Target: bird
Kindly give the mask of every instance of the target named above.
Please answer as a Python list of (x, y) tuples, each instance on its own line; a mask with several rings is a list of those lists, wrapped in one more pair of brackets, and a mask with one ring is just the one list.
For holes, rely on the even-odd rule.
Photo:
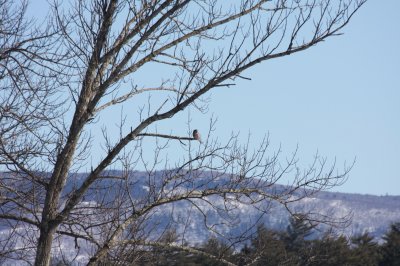
[(193, 137), (194, 139), (200, 141), (198, 142), (202, 143), (200, 134), (198, 130), (196, 129), (194, 130), (193, 131)]

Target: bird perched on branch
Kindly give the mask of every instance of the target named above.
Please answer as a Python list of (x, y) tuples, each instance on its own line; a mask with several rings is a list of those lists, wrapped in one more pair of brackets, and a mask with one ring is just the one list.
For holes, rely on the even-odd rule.
[(200, 134), (198, 130), (196, 129), (194, 130), (193, 131), (193, 137), (194, 139), (200, 141), (198, 142), (202, 143)]

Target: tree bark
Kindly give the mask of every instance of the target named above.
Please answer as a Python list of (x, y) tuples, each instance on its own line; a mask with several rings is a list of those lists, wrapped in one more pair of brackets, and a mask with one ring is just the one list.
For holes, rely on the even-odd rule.
[(54, 229), (49, 228), (49, 227), (48, 223), (45, 227), (41, 227), (39, 240), (38, 243), (37, 252), (36, 250), (35, 266), (46, 266), (50, 265), (51, 252), (51, 248), (54, 234)]

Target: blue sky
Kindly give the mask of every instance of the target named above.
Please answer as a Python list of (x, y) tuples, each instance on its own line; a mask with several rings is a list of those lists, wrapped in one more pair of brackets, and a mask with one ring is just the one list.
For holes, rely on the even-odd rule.
[[(332, 161), (335, 157), (339, 168), (346, 162), (352, 162), (356, 157), (356, 163), (349, 176), (349, 180), (335, 191), (358, 193), (400, 195), (400, 95), (400, 17), (397, 12), (400, 8), (400, 1), (394, 0), (380, 1), (370, 0), (363, 6), (343, 31), (344, 35), (331, 38), (315, 47), (301, 53), (263, 63), (244, 73), (252, 81), (241, 81), (234, 87), (217, 89), (212, 92), (208, 113), (202, 114), (190, 109), (193, 126), (206, 131), (211, 116), (218, 117), (217, 128), (213, 136), (222, 140), (228, 138), (232, 132), (240, 132), (245, 138), (250, 131), (253, 145), (261, 141), (262, 137), (268, 133), (273, 147), (282, 146), (285, 155), (290, 155), (298, 145), (301, 164), (306, 165), (310, 162), (316, 152)], [(158, 128), (160, 133), (179, 132), (187, 129), (183, 123), (187, 117), (188, 111), (176, 118), (159, 124)], [(31, 4), (31, 11), (43, 13), (39, 5)], [(116, 113), (108, 114), (109, 121), (115, 120)]]
[(345, 161), (351, 162), (356, 157), (356, 163), (350, 174), (347, 183), (333, 190), (339, 191), (359, 193), (400, 195), (400, 51), (400, 30), (399, 1), (368, 1), (343, 31), (344, 35), (332, 38), (321, 44), (302, 53), (264, 63), (247, 72), (246, 76), (252, 77), (252, 81), (244, 83), (229, 91), (215, 93), (210, 108), (219, 118), (219, 124), (245, 133), (250, 131), (255, 138), (259, 138), (266, 132), (270, 132), (271, 142), (277, 144), (281, 143), (284, 150), (289, 153), (299, 144), (301, 162), (309, 162), (316, 151), (332, 159), (336, 158), (339, 165)]

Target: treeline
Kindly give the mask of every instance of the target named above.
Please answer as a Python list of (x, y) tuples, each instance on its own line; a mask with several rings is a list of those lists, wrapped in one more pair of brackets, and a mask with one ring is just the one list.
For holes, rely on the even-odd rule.
[[(301, 219), (292, 219), (289, 225), (285, 231), (274, 231), (260, 225), (253, 237), (240, 251), (236, 251), (224, 242), (215, 238), (211, 238), (202, 245), (195, 249), (187, 247), (178, 247), (174, 244), (178, 238), (176, 231), (168, 231), (163, 238), (160, 245), (154, 246), (145, 251), (139, 248), (130, 249), (124, 248), (103, 260), (99, 265), (126, 265), (189, 266), (255, 265), (264, 266), (286, 265), (335, 266), (353, 265), (366, 266), (400, 266), (400, 222), (392, 224), (383, 238), (383, 242), (379, 244), (367, 233), (350, 238), (335, 235), (331, 232), (326, 232), (323, 236), (318, 238), (314, 237), (314, 226)], [(67, 265), (58, 261), (53, 260), (53, 265)]]
[[(374, 265), (385, 266), (400, 266), (400, 223), (393, 224), (383, 238), (384, 242), (379, 244), (367, 233), (349, 239), (344, 236), (336, 236), (331, 232), (325, 233), (322, 238), (313, 239), (312, 235), (314, 227), (305, 221), (292, 219), (286, 231), (274, 231), (262, 226), (258, 227), (257, 232), (248, 244), (243, 247), (240, 252), (236, 252), (224, 242), (211, 238), (197, 250), (212, 255), (213, 257), (200, 254), (195, 254), (173, 248), (163, 249), (158, 247), (153, 249), (151, 253), (143, 256), (136, 265), (150, 265), (191, 266), (199, 265), (216, 266), (225, 265), (230, 262), (236, 265), (254, 265), (265, 266), (288, 265), (313, 265), (336, 266), (349, 265), (370, 266)], [(173, 237), (169, 234), (165, 241), (174, 241)]]

